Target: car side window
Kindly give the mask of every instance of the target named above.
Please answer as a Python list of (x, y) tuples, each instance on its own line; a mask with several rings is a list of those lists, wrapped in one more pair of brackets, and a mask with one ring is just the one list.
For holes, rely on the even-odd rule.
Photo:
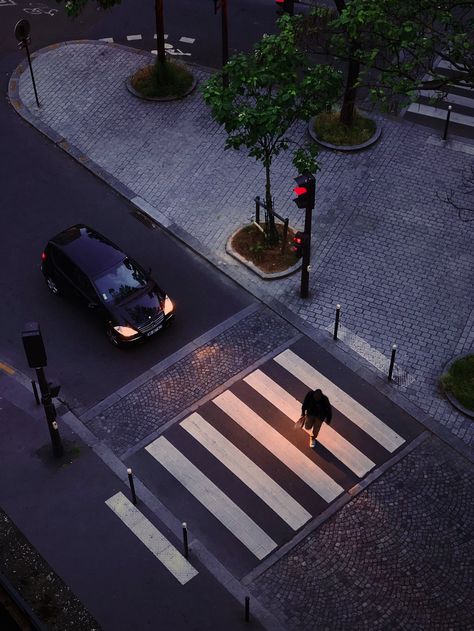
[(73, 275), (73, 281), (77, 287), (82, 293), (86, 295), (89, 300), (96, 302), (97, 300), (97, 295), (90, 281), (84, 273), (76, 267), (75, 267)]
[(76, 269), (74, 265), (60, 250), (56, 248), (51, 248), (51, 254), (52, 258), (55, 265), (71, 282), (74, 282), (73, 278), (74, 270)]

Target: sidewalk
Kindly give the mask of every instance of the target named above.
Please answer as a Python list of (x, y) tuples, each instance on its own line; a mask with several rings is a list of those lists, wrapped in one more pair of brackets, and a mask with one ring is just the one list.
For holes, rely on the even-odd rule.
[[(171, 628), (181, 630), (249, 629), (244, 613), (244, 590), (237, 585), (237, 593), (232, 597), (232, 583), (218, 567), (213, 576), (202, 562), (207, 559), (196, 540), (190, 539), (190, 562), (182, 557), (181, 524), (144, 491), (139, 481), (135, 482), (139, 499), (136, 508), (120, 518), (114, 513), (112, 500), (119, 493), (130, 498), (125, 465), (111, 455), (105, 447), (91, 445), (73, 431), (62, 418), (60, 428), (65, 454), (62, 459), (54, 460), (42, 408), (36, 406), (30, 392), (11, 377), (0, 375), (0, 461), (2, 465), (2, 482), (0, 489), (0, 570), (28, 602), (48, 629), (63, 631), (67, 628), (88, 631), (100, 628), (114, 630)], [(259, 612), (258, 601), (252, 599), (253, 616), (251, 628), (257, 630), (262, 628), (255, 618)], [(262, 613), (268, 628), (280, 629), (270, 614)], [(172, 544), (164, 549), (155, 528)]]
[[(366, 152), (351, 154), (322, 151), (315, 216), (310, 300), (299, 299), (299, 279), (295, 276), (275, 282), (262, 282), (225, 253), (225, 243), (230, 233), (252, 217), (254, 195), (263, 193), (263, 169), (242, 151), (224, 151), (225, 135), (212, 120), (198, 90), (185, 100), (159, 104), (141, 101), (126, 91), (124, 81), (150, 54), (119, 45), (96, 42), (69, 42), (44, 49), (34, 54), (35, 75), (42, 104), (41, 111), (36, 107), (30, 78), (24, 63), (14, 71), (8, 91), (13, 107), (34, 126), (161, 224), (300, 328), (307, 325), (320, 341), (364, 370), (367, 379), (376, 386), (387, 372), (392, 343), (397, 343), (396, 385), (391, 390), (395, 398), (400, 392), (469, 445), (474, 445), (474, 423), (454, 410), (438, 391), (436, 383), (445, 364), (455, 356), (472, 350), (474, 342), (473, 261), (473, 223), (461, 223), (455, 210), (443, 204), (435, 193), (459, 188), (462, 170), (473, 163), (473, 146), (464, 142), (442, 142), (428, 130), (389, 118), (382, 119), (383, 135), (379, 143)], [(279, 213), (290, 216), (290, 224), (301, 227), (304, 217), (291, 201), (294, 170), (286, 156), (279, 156), (272, 169), (273, 189)], [(343, 306), (339, 342), (330, 343), (336, 302)], [(210, 75), (208, 69), (193, 68), (201, 83)], [(305, 129), (301, 124), (294, 133), (303, 137)]]

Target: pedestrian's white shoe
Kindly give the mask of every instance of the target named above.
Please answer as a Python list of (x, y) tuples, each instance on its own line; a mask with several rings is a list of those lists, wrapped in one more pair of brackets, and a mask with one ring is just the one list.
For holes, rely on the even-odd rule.
[(316, 439), (313, 437), (311, 437), (310, 440), (310, 448), (314, 448), (316, 444)]

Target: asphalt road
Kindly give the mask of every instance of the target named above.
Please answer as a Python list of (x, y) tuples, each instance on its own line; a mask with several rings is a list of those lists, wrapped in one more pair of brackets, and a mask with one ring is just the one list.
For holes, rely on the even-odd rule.
[[(0, 171), (2, 175), (0, 229), (0, 290), (2, 298), (0, 352), (0, 360), (29, 374), (21, 341), (21, 329), (26, 321), (39, 321), (48, 352), (48, 374), (57, 376), (63, 385), (63, 392), (75, 408), (89, 407), (251, 302), (253, 298), (211, 266), (160, 229), (149, 229), (135, 217), (131, 205), (18, 117), (4, 98), (0, 104), (0, 136), (2, 140)], [(111, 346), (92, 316), (64, 300), (53, 296), (47, 290), (39, 267), (42, 250), (49, 237), (78, 221), (88, 224), (110, 237), (144, 265), (152, 268), (154, 276), (176, 302), (177, 314), (175, 324), (141, 347), (122, 351)], [(20, 53), (15, 51), (0, 58), (1, 90), (5, 95), (10, 71), (19, 61)]]
[[(121, 4), (106, 11), (98, 10), (95, 3), (91, 0), (79, 18), (72, 20), (65, 15), (64, 4), (58, 4), (52, 0), (29, 1), (21, 0), (4, 0), (7, 4), (0, 4), (0, 50), (15, 51), (16, 42), (13, 36), (14, 25), (19, 19), (26, 18), (31, 24), (32, 50), (54, 43), (71, 39), (88, 39), (113, 38), (115, 42), (131, 45), (149, 50), (156, 48), (154, 1), (138, 2), (134, 0), (123, 0)], [(221, 62), (221, 13), (215, 14), (212, 0), (202, 0), (198, 2), (191, 0), (167, 0), (164, 7), (165, 31), (168, 35), (168, 42), (186, 54), (186, 59), (212, 67), (219, 67)], [(272, 0), (229, 0), (229, 54), (242, 50), (250, 50), (263, 33), (276, 32), (276, 3)], [(128, 41), (126, 35), (141, 35), (143, 39)], [(182, 36), (196, 40), (192, 44), (179, 41)]]

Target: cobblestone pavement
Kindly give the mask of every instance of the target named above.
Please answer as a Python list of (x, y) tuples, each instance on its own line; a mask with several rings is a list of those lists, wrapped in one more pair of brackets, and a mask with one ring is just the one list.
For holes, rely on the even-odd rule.
[(90, 420), (86, 421), (87, 427), (113, 449), (116, 453), (121, 454), (158, 429), (180, 412), (208, 394), (227, 380), (293, 337), (295, 333), (294, 329), (281, 319), (264, 309), (248, 316), (174, 364), (161, 374), (156, 375)]
[(251, 592), (282, 621), (287, 630), (347, 630), (468, 631), (474, 628), (474, 474), (472, 464), (462, 458), (436, 438), (431, 437), (364, 491), (250, 585)]
[[(153, 207), (152, 213), (174, 232), (268, 303), (283, 305), (319, 330), (331, 324), (336, 302), (342, 305), (342, 325), (388, 358), (392, 343), (398, 343), (397, 365), (414, 379), (405, 389), (409, 398), (468, 444), (474, 444), (474, 424), (449, 406), (437, 391), (437, 381), (444, 365), (455, 355), (469, 351), (474, 346), (473, 259), (474, 222), (461, 223), (455, 210), (441, 202), (437, 195), (450, 188), (459, 190), (462, 170), (473, 164), (474, 146), (464, 143), (442, 143), (424, 128), (386, 118), (380, 120), (383, 126), (382, 140), (368, 151), (352, 154), (322, 151), (313, 234), (313, 271), (311, 275), (311, 299), (299, 299), (297, 276), (271, 283), (258, 280), (225, 253), (226, 239), (234, 229), (251, 219), (253, 196), (263, 193), (263, 169), (242, 151), (224, 151), (225, 134), (212, 120), (198, 90), (185, 100), (159, 104), (140, 101), (126, 90), (123, 79), (143, 63), (145, 53), (108, 43), (73, 43), (46, 48), (34, 60), (35, 75), (41, 88), (42, 108), (37, 112), (28, 72), (11, 82), (10, 96), (14, 105), (70, 152), (97, 171), (98, 164), (104, 177), (133, 197), (139, 196)], [(289, 216), (291, 224), (301, 228), (304, 217), (291, 201), (294, 170), (287, 156), (280, 156), (272, 166), (273, 188), (278, 212)], [(194, 68), (201, 83), (208, 75), (206, 69)], [(294, 130), (294, 137), (305, 136), (301, 125)]]

